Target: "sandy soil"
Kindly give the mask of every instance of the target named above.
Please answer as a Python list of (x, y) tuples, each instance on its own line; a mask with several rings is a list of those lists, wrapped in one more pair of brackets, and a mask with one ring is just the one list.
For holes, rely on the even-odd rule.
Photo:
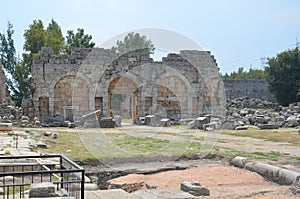
[[(180, 189), (180, 183), (186, 181), (195, 182), (199, 182), (201, 185), (210, 189), (211, 197), (216, 198), (257, 198), (261, 199), (272, 198), (276, 199), (295, 198), (299, 198), (291, 193), (288, 186), (281, 186), (277, 184), (266, 181), (265, 179), (256, 173), (230, 166), (224, 165), (209, 165), (207, 166), (203, 166), (181, 170), (169, 171), (148, 175), (132, 174), (114, 179), (110, 180), (110, 183), (114, 184), (133, 183), (143, 182), (151, 186), (157, 186), (157, 189)], [(145, 191), (146, 187), (144, 186), (140, 191)]]

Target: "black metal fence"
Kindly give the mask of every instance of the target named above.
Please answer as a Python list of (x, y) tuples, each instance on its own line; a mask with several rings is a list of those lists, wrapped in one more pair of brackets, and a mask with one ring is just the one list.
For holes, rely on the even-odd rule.
[(30, 186), (35, 183), (49, 182), (54, 184), (58, 192), (64, 193), (65, 196), (72, 197), (75, 199), (84, 199), (84, 182), (85, 170), (65, 156), (61, 155), (43, 155), (41, 156), (4, 156), (0, 157), (0, 198), (7, 199), (24, 198), (28, 197)]

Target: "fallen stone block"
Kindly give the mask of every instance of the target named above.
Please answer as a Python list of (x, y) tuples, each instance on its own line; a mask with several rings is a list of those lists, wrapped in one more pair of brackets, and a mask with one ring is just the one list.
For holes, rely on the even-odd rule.
[(197, 129), (198, 128), (195, 123), (195, 121), (192, 121), (188, 123), (187, 128), (190, 129)]
[(74, 122), (69, 122), (68, 124), (68, 128), (75, 128), (76, 126)]
[(0, 123), (0, 131), (11, 131), (12, 129), (12, 123)]
[(41, 142), (37, 142), (36, 145), (37, 148), (44, 148), (44, 149), (48, 148), (48, 145), (44, 143)]
[(195, 119), (195, 128), (202, 129), (204, 129), (204, 125), (209, 123), (209, 121), (208, 117), (199, 117)]
[(115, 128), (116, 126), (116, 125), (115, 121), (111, 118), (104, 118), (102, 119), (101, 119), (99, 123), (101, 128)]
[(295, 127), (299, 125), (299, 124), (296, 117), (295, 116), (291, 116), (287, 118), (285, 126), (288, 127)]
[(56, 186), (52, 183), (47, 182), (45, 183), (35, 183), (31, 184), (29, 194), (29, 198), (35, 198), (50, 197), (54, 197), (59, 196), (56, 193)]
[(154, 115), (147, 115), (145, 118), (145, 125), (155, 127), (156, 125), (156, 116)]
[(210, 196), (210, 190), (204, 187), (203, 188), (199, 182), (183, 182), (182, 184), (181, 182), (181, 186), (180, 188), (182, 191), (190, 193), (191, 195), (198, 196)]
[(161, 119), (158, 126), (161, 127), (167, 127), (172, 125), (172, 124), (171, 120), (167, 118), (162, 118), (164, 119)]
[(135, 183), (131, 183), (117, 184), (110, 184), (108, 187), (108, 189), (122, 189), (127, 192), (130, 193), (140, 190), (144, 185), (144, 182), (139, 182)]
[(279, 129), (279, 126), (276, 124), (259, 124), (258, 127), (263, 130), (266, 129)]
[(114, 122), (115, 120), (116, 127), (121, 127), (122, 120), (122, 116), (118, 115), (115, 115), (114, 118)]
[(88, 114), (82, 116), (83, 120), (84, 120), (84, 124), (83, 127), (86, 128), (99, 128), (98, 114), (100, 113), (100, 110), (98, 110), (93, 112), (92, 112)]
[(209, 124), (205, 124), (203, 125), (203, 129), (207, 131), (219, 130), (223, 127), (222, 126), (219, 122), (210, 122)]
[(248, 128), (248, 126), (246, 125), (242, 126), (238, 126), (234, 129), (237, 130), (247, 130)]
[(180, 121), (180, 125), (184, 125), (185, 126), (189, 124), (191, 122), (195, 120), (192, 118), (187, 118), (185, 119), (180, 119), (179, 123)]

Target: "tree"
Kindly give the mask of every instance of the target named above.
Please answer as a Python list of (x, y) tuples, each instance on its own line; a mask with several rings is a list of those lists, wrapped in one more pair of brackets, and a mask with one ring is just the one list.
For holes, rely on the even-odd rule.
[(300, 53), (298, 47), (294, 49), (285, 51), (280, 53), (275, 57), (268, 59), (268, 65), (265, 69), (267, 76), (267, 80), (270, 86), (270, 89), (276, 97), (279, 103), (283, 105), (287, 105), (291, 103), (296, 102), (300, 100), (300, 96), (298, 93), (300, 89)]
[(34, 19), (33, 24), (29, 25), (29, 29), (25, 30), (24, 36), (25, 42), (23, 47), (25, 51), (27, 51), (31, 53), (32, 54), (37, 54), (40, 49), (45, 45), (45, 34), (43, 22), (40, 20), (35, 20)]
[(78, 28), (77, 30), (77, 34), (76, 32), (75, 35), (73, 30), (68, 30), (67, 33), (68, 34), (66, 37), (67, 52), (69, 55), (71, 47), (72, 48), (93, 48), (95, 45), (95, 43), (90, 40), (92, 40), (92, 36), (87, 34), (84, 34), (84, 29)]
[(141, 36), (140, 35), (139, 33), (129, 32), (125, 37), (123, 41), (118, 40), (115, 47), (112, 48), (121, 54), (123, 54), (130, 51), (138, 50), (145, 51), (149, 53), (153, 53), (154, 49), (155, 49), (153, 43), (152, 45), (152, 41), (149, 39), (148, 41), (145, 35)]
[(0, 33), (0, 51), (2, 62), (3, 67), (7, 74), (6, 83), (10, 92), (12, 99), (16, 104), (16, 105), (21, 106), (22, 100), (24, 98), (29, 98), (31, 95), (30, 83), (31, 85), (30, 69), (23, 63), (17, 60), (13, 37), (14, 32), (12, 23), (8, 22), (7, 35), (5, 35)]
[(247, 79), (265, 79), (265, 74), (264, 70), (258, 69), (254, 69), (250, 68), (249, 71), (244, 71), (244, 68), (242, 67), (240, 67), (236, 73), (235, 71), (229, 74), (231, 75), (228, 75), (227, 73), (221, 77), (225, 80), (236, 79), (244, 80)]
[(63, 53), (65, 50), (64, 37), (63, 37), (61, 29), (57, 23), (52, 19), (47, 28), (48, 29), (44, 29), (43, 21), (39, 20), (35, 20), (34, 19), (33, 24), (29, 25), (29, 29), (25, 30), (24, 37), (25, 39), (24, 50), (29, 52), (32, 56), (37, 55), (38, 51), (40, 51), (42, 47), (51, 47), (54, 53), (57, 54)]
[(45, 41), (44, 46), (49, 47), (51, 47), (54, 53), (57, 54), (64, 53), (65, 51), (66, 45), (65, 47), (64, 38), (61, 29), (57, 23), (52, 19), (47, 28), (44, 32), (45, 36)]

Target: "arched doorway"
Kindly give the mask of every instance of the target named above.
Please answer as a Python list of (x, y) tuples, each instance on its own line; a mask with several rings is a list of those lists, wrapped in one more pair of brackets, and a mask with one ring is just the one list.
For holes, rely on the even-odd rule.
[(120, 115), (124, 118), (127, 119), (131, 119), (134, 121), (138, 118), (140, 110), (140, 90), (132, 79), (128, 77), (117, 77), (112, 80), (109, 84), (108, 89), (108, 114), (112, 117), (111, 112), (115, 115)]
[(85, 81), (80, 78), (76, 76), (70, 75), (71, 76), (66, 76), (60, 79), (56, 84), (54, 88), (54, 104), (53, 102), (54, 108), (54, 115), (61, 118), (61, 120), (66, 120), (73, 121), (75, 120), (74, 115), (75, 117), (75, 113), (79, 112), (83, 113), (88, 110), (89, 110), (89, 96), (88, 87)]
[(164, 109), (166, 113), (166, 117), (174, 120), (178, 120), (181, 119), (183, 114), (187, 114), (188, 110), (188, 90), (187, 86), (184, 81), (179, 78), (175, 76), (167, 76), (159, 81), (159, 83), (157, 87), (157, 103), (161, 105)]

